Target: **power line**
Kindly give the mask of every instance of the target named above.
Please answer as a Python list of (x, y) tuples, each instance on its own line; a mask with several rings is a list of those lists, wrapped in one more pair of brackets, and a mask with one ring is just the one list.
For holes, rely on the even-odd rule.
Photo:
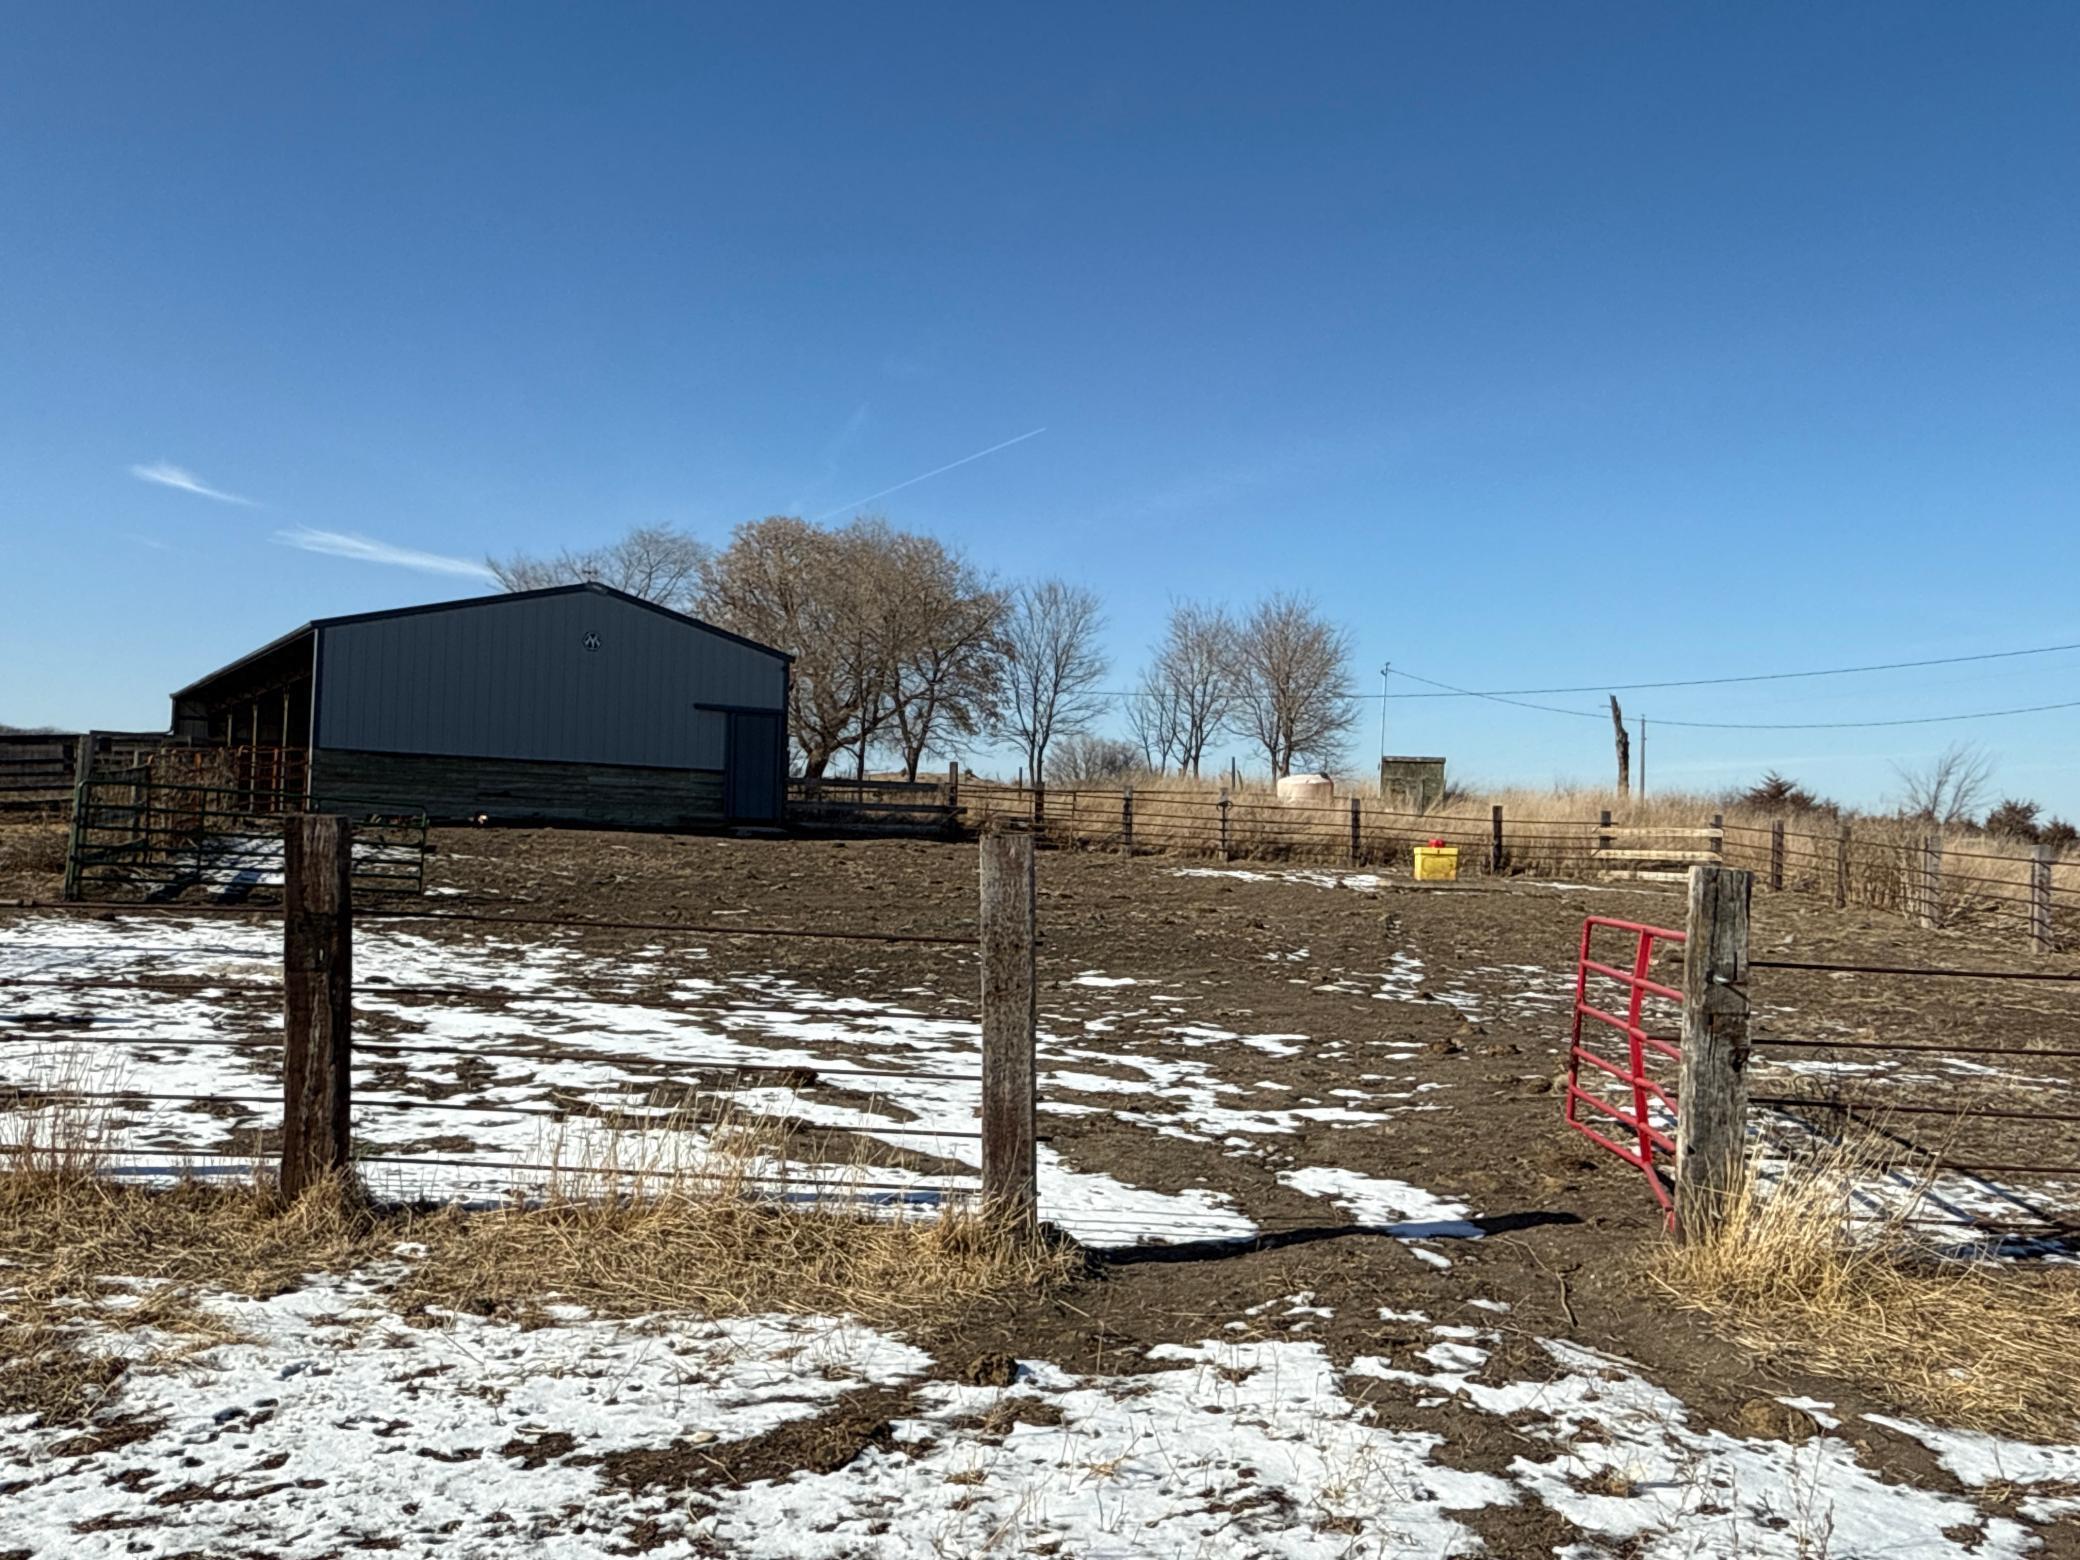
[[(2080, 699), (2044, 704), (1951, 714), (1862, 721), (1785, 722), (1725, 722), (1676, 719), (1653, 714), (1650, 718), (1657, 724), (1692, 729), (1766, 731), (1866, 729), (1945, 723), (2080, 708)], [(1608, 719), (1607, 712), (1577, 710), (1532, 703), (1495, 693), (1463, 689), (1408, 672), (1401, 668), (1397, 675), (1457, 694), (1539, 711), (1597, 720)]]
[(2080, 650), (2080, 642), (2050, 646), (1958, 656), (1784, 672), (1631, 683), (1616, 683), (1477, 691), (1452, 688), (1444, 692), (1392, 694), (1385, 697), (1408, 699), (1452, 697), (1491, 697), (1636, 691), (1803, 679), (1951, 665), (2016, 658)]

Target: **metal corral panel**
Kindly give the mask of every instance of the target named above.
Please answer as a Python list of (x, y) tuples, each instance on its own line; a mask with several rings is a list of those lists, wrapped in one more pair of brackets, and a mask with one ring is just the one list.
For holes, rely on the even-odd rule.
[(726, 707), (780, 710), (785, 703), (786, 661), (775, 653), (614, 593), (594, 588), (486, 598), (433, 609), (318, 624), (316, 748), (721, 770), (725, 765)]

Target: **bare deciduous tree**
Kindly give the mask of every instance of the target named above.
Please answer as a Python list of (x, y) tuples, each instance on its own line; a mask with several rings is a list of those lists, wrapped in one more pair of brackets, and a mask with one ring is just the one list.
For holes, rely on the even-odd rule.
[(1147, 751), (1153, 735), (1167, 738), (1161, 749), (1165, 758), (1174, 750), (1180, 771), (1197, 777), (1206, 748), (1229, 726), (1242, 692), (1237, 627), (1224, 608), (1189, 602), (1173, 603), (1164, 638), (1143, 677), (1132, 719)]
[(1140, 753), (1135, 741), (1086, 733), (1074, 733), (1061, 738), (1047, 760), (1046, 776), (1050, 784), (1124, 785), (1141, 767)]
[(1095, 692), (1109, 665), (1096, 642), (1103, 627), (1102, 611), (1096, 594), (1054, 578), (1018, 587), (1011, 598), (999, 640), (998, 666), (1003, 692), (1002, 726), (1023, 748), (1028, 774), (1042, 776), (1049, 747), (1056, 737), (1085, 732), (1103, 711), (1103, 699)]
[(486, 559), (498, 583), (510, 592), (590, 581), (598, 582), (679, 611), (693, 612), (700, 594), (702, 569), (712, 550), (697, 539), (669, 525), (638, 527), (616, 542), (583, 551), (563, 551), (551, 559), (516, 555), (505, 560)]
[(886, 662), (878, 620), (880, 595), (871, 544), (853, 531), (835, 532), (794, 517), (774, 516), (737, 527), (727, 548), (711, 557), (702, 572), (701, 611), (711, 622), (794, 655), (788, 716), (791, 739), (810, 779), (822, 776), (835, 756), (871, 740), (886, 716)]
[(914, 780), (927, 752), (954, 753), (988, 729), (997, 717), (1001, 692), (998, 640), (1006, 610), (1006, 598), (958, 553), (934, 539), (897, 532), (888, 561), (892, 568), (893, 721), (906, 778)]
[(1990, 795), (1993, 767), (1991, 757), (1971, 743), (1956, 742), (1919, 768), (1895, 765), (1895, 773), (1903, 786), (1901, 811), (1905, 816), (1947, 826), (1971, 823)]
[(1259, 603), (1237, 630), (1237, 658), (1240, 671), (1240, 723), (1265, 751), (1274, 777), (1287, 776), (1298, 759), (1328, 768), (1336, 761), (1358, 709), (1349, 691), (1351, 646), (1349, 633), (1327, 621), (1306, 597), (1280, 592)]
[(931, 538), (897, 530), (880, 519), (862, 518), (834, 529), (791, 517), (772, 517), (737, 528), (723, 552), (712, 555), (703, 568), (699, 606), (704, 616), (724, 627), (795, 655), (789, 711), (790, 736), (808, 778), (820, 778), (839, 755), (849, 753), (863, 775), (870, 751), (884, 742), (896, 748), (911, 779), (928, 751), (941, 751), (982, 731), (994, 717), (999, 696), (997, 642), (1005, 598), (957, 553)]
[[(1166, 773), (1172, 760), (1180, 751), (1183, 720), (1177, 690), (1160, 676), (1152, 665), (1143, 671), (1137, 688), (1128, 702), (1126, 722), (1141, 753), (1144, 766), (1152, 773)], [(1180, 758), (1180, 773), (1185, 768)]]

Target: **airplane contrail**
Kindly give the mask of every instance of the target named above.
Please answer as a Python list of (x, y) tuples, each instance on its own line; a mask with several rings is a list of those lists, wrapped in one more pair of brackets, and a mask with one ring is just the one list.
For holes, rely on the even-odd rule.
[(1043, 426), (986, 448), (862, 498), (834, 508), (814, 517), (815, 523), (860, 507), (896, 492), (1035, 437), (1047, 430)]

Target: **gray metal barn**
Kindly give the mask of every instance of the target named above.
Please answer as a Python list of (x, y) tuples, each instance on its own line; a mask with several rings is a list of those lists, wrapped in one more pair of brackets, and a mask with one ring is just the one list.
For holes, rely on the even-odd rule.
[(437, 819), (538, 820), (665, 828), (779, 820), (787, 767), (785, 715), (791, 659), (783, 653), (602, 585), (588, 583), (316, 620), (172, 695), (174, 737), (257, 755), (242, 771), (324, 803), (425, 813)]

